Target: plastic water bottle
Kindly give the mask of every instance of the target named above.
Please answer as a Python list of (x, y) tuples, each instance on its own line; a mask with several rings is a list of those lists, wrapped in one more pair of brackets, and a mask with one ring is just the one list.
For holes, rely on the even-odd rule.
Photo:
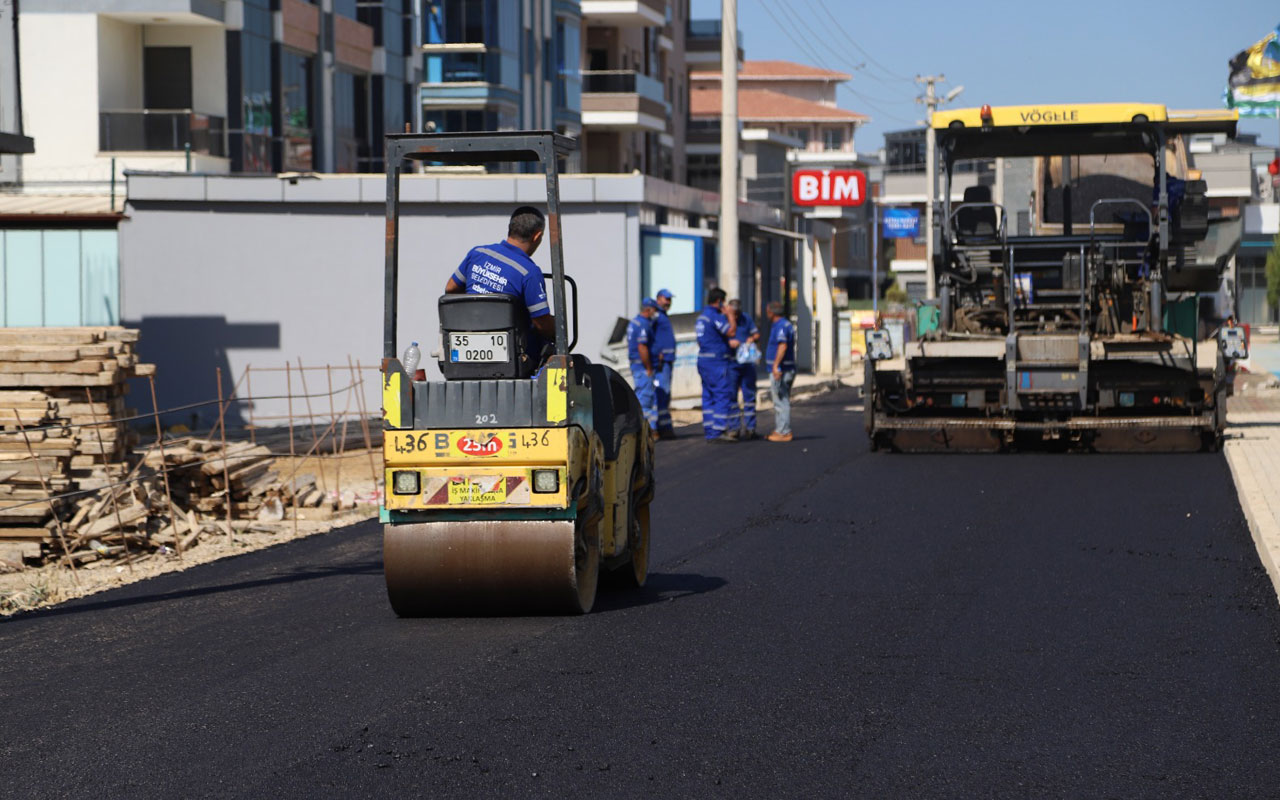
[(402, 362), (405, 372), (412, 378), (417, 369), (421, 359), (421, 354), (418, 343), (415, 341), (405, 350)]

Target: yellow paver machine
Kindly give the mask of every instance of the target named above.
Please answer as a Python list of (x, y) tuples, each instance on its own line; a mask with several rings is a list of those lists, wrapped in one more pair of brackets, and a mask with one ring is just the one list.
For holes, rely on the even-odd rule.
[[(1243, 332), (1228, 319), (1207, 348), (1198, 344), (1206, 334), (1199, 294), (1215, 292), (1239, 238), (1239, 219), (1213, 217), (1204, 181), (1187, 170), (1172, 175), (1170, 159), (1181, 152), (1177, 141), (1195, 133), (1236, 134), (1236, 112), (1176, 113), (1154, 104), (1082, 104), (977, 108), (939, 112), (932, 117), (943, 186), (929, 189), (936, 209), (930, 278), (936, 298), (920, 307), (914, 341), (887, 343), (884, 329), (867, 333), (866, 426), (873, 448), (913, 451), (998, 451), (1023, 439), (1048, 440), (1095, 450), (1122, 451), (1216, 449), (1222, 439), (1234, 360), (1245, 356)], [(1032, 197), (1040, 201), (1013, 231), (989, 183), (973, 180), (976, 165), (1016, 158), (1036, 158), (1038, 179)], [(953, 181), (970, 180), (961, 203), (953, 203)], [(1080, 177), (1082, 158), (1106, 175)], [(1045, 219), (1055, 207), (1057, 221)]]
[[(653, 448), (641, 407), (632, 389), (616, 371), (571, 353), (570, 316), (576, 340), (576, 287), (572, 307), (567, 305), (560, 218), (557, 163), (575, 148), (574, 140), (549, 132), (393, 135), (386, 136), (387, 192), (383, 383), (385, 498), (380, 517), (384, 525), (384, 571), (391, 607), (401, 616), (443, 616), (474, 613), (585, 613), (592, 609), (602, 571), (623, 585), (642, 586), (646, 577), (649, 546), (649, 506), (654, 495)], [(554, 347), (538, 353), (522, 298), (499, 294), (445, 295), (439, 299), (442, 381), (414, 379), (397, 358), (398, 251), (401, 171), (414, 162), (465, 165), (536, 161), (546, 176), (546, 238), (549, 242), (555, 329)], [(453, 266), (441, 263), (442, 282)]]

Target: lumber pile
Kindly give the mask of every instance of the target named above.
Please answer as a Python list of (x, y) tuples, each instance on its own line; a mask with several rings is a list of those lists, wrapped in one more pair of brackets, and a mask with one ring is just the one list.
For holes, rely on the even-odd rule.
[(119, 421), (131, 413), (124, 403), (129, 378), (154, 374), (154, 365), (140, 364), (134, 349), (139, 331), (117, 327), (80, 327), (72, 328), (0, 328), (0, 541), (24, 544), (26, 551), (53, 543), (56, 521), (76, 511), (49, 495), (102, 488), (124, 476), (127, 451), (133, 443), (127, 423)]

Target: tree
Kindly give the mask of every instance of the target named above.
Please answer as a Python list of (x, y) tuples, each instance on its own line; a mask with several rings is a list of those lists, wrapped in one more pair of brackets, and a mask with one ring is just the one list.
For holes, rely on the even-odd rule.
[(1270, 307), (1275, 307), (1280, 304), (1280, 234), (1278, 234), (1273, 242), (1273, 246), (1265, 261), (1265, 272), (1267, 283), (1267, 302)]

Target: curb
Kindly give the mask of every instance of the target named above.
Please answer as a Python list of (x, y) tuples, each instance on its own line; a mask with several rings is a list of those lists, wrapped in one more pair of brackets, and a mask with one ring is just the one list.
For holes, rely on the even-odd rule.
[(1232, 447), (1232, 441), (1228, 439), (1223, 449), (1236, 488), (1238, 501), (1246, 519), (1259, 559), (1270, 579), (1280, 603), (1280, 532), (1264, 530), (1257, 511), (1259, 500), (1255, 499), (1266, 491), (1260, 486), (1255, 472), (1242, 462), (1246, 459), (1241, 446)]

